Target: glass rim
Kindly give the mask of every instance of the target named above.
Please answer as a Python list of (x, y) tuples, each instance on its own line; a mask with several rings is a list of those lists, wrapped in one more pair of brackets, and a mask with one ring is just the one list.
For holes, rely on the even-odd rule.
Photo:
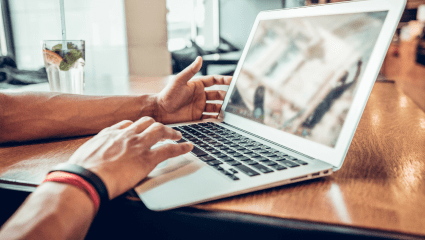
[(65, 41), (70, 42), (75, 42), (80, 41), (84, 42), (86, 40), (42, 40), (42, 42), (61, 42)]

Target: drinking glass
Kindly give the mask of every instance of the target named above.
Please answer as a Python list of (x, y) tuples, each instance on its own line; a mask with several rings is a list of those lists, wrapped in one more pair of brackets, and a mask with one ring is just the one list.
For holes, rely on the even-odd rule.
[(84, 77), (85, 55), (85, 40), (45, 40), (43, 43), (43, 57), (50, 87), (50, 91), (55, 92), (78, 94), (84, 94)]

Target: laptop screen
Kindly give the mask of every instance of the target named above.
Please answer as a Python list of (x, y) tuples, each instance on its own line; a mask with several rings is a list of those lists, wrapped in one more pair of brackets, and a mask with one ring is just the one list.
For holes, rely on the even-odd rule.
[(294, 18), (264, 20), (260, 21), (238, 76), (225, 111), (310, 140), (331, 147), (335, 147), (337, 141), (363, 73), (387, 15), (387, 11), (360, 13)]

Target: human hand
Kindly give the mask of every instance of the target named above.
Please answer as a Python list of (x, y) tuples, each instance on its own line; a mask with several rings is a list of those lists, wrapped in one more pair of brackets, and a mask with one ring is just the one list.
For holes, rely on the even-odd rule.
[(191, 79), (200, 69), (202, 65), (202, 58), (198, 57), (191, 65), (178, 74), (174, 80), (162, 91), (157, 95), (157, 112), (155, 115), (155, 119), (159, 122), (168, 124), (173, 123), (199, 120), (206, 118), (217, 118), (217, 115), (203, 115), (204, 112), (215, 113), (219, 113), (222, 104), (206, 103), (207, 100), (223, 100), (227, 91), (215, 90), (205, 91), (205, 87), (209, 87), (215, 85), (229, 85), (231, 81), (232, 77), (218, 76), (207, 76)]
[(69, 159), (69, 163), (79, 165), (93, 172), (101, 178), (105, 185), (108, 191), (110, 200), (114, 198), (134, 187), (143, 179), (161, 162), (169, 158), (175, 157), (189, 152), (193, 147), (192, 143), (166, 144), (151, 150), (151, 147), (158, 142), (166, 139), (177, 140), (181, 139), (181, 133), (160, 123), (156, 123), (151, 117), (144, 117), (135, 122), (126, 120), (104, 129), (95, 136), (80, 147)]

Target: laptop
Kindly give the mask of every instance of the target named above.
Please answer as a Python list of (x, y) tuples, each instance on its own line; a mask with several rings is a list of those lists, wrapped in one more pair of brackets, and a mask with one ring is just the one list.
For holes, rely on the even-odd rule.
[[(166, 210), (311, 179), (327, 176), (341, 168), (357, 126), (406, 3), (406, 0), (370, 0), (338, 3), (272, 11), (259, 12), (226, 95), (217, 119), (169, 125), (182, 132), (183, 138), (179, 142), (190, 141), (195, 144), (192, 152), (161, 162), (134, 190), (149, 209), (157, 211)], [(157, 145), (175, 142), (165, 141)]]

